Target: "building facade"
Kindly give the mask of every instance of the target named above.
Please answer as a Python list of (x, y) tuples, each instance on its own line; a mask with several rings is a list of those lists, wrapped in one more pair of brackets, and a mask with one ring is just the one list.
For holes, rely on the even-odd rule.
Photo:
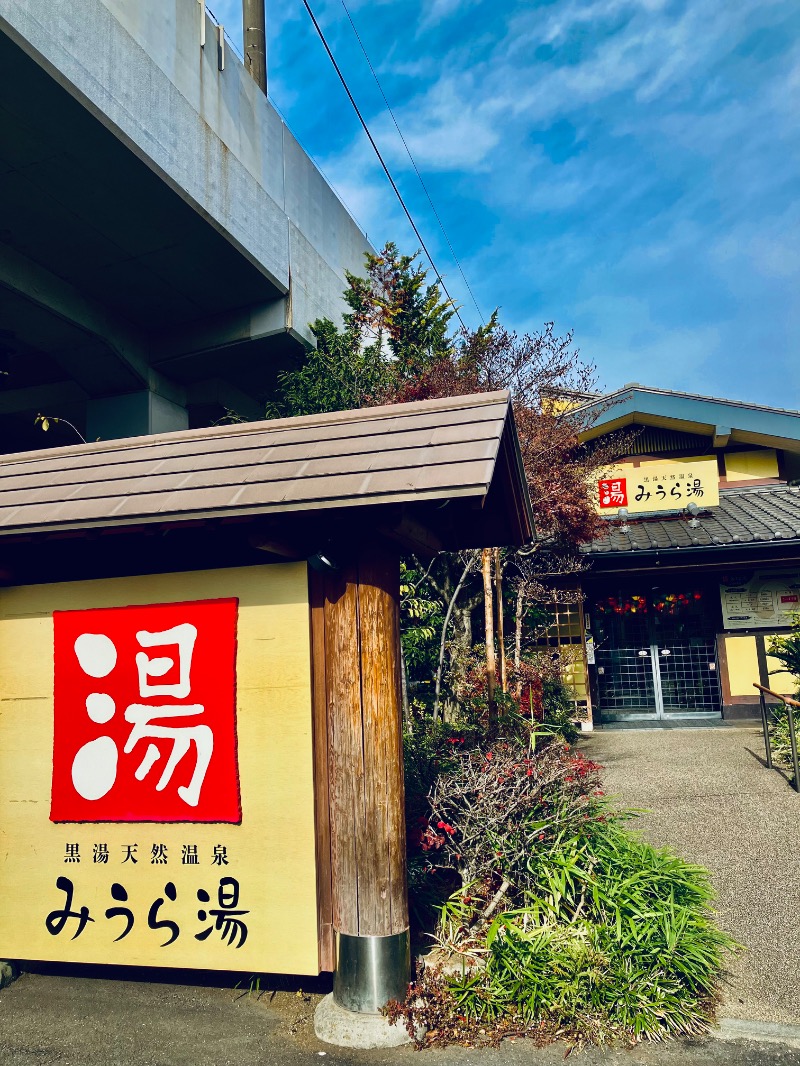
[(588, 724), (746, 718), (759, 714), (756, 681), (786, 695), (794, 692), (795, 682), (769, 654), (770, 637), (787, 632), (800, 601), (800, 413), (634, 385), (583, 404), (581, 415), (598, 414), (582, 438), (588, 448), (612, 434), (621, 435), (622, 460), (591, 485), (596, 505), (606, 524), (603, 534), (585, 548), (588, 566), (581, 580), (583, 603), (562, 610), (553, 629), (554, 638), (568, 653), (567, 680), (578, 705), (585, 709)]

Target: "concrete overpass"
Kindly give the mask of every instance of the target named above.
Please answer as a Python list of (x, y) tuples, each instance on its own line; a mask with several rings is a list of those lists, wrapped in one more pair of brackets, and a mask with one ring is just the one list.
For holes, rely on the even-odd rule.
[(368, 242), (233, 51), (220, 47), (217, 29), (197, 0), (0, 0), (0, 452), (75, 441), (57, 429), (46, 436), (32, 425), (37, 411), (71, 420), (88, 439), (120, 437), (206, 424), (230, 406), (247, 418), (261, 417), (279, 371), (296, 363), (313, 340), (307, 324), (319, 316), (339, 317), (345, 269), (360, 272)]

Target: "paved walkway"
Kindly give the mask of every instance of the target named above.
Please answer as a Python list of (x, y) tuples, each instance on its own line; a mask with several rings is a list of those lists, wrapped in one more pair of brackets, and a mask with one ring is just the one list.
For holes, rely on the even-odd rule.
[(800, 797), (779, 773), (765, 770), (763, 740), (759, 729), (749, 727), (711, 728), (600, 730), (582, 740), (580, 749), (606, 767), (605, 790), (626, 807), (648, 810), (636, 822), (646, 838), (710, 869), (716, 886), (721, 925), (748, 949), (734, 964), (726, 989), (723, 1016), (792, 1024), (800, 1024)]

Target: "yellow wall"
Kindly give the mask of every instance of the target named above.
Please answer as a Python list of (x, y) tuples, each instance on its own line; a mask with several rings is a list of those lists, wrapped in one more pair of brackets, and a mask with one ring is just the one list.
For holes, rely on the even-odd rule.
[(726, 636), (719, 639), (724, 640), (727, 657), (729, 685), (731, 696), (757, 696), (757, 690), (753, 688), (753, 684), (759, 682), (759, 670), (755, 636)]
[[(728, 635), (718, 638), (724, 643), (727, 657), (729, 685), (731, 696), (758, 696), (758, 691), (752, 686), (760, 681), (756, 639), (755, 635), (732, 636)], [(788, 673), (770, 673), (780, 668), (780, 662), (767, 654), (766, 660), (769, 673), (769, 688), (782, 695), (794, 695), (798, 683)], [(765, 634), (765, 640), (769, 642), (770, 634)]]
[(744, 481), (779, 477), (777, 454), (774, 449), (760, 449), (752, 451), (732, 452), (725, 454), (725, 466), (726, 476), (729, 481)]
[[(307, 574), (305, 564), (293, 564), (25, 587), (0, 591), (0, 957), (26, 959), (317, 974), (318, 966)], [(53, 824), (49, 819), (53, 733), (53, 611), (218, 598), (238, 596), (237, 727), (242, 814), (241, 825), (163, 824)], [(201, 943), (194, 936), (209, 925), (198, 920), (197, 888), (209, 890), (214, 908), (220, 875), (238, 878), (249, 938), (241, 948), (226, 945), (217, 931)], [(74, 910), (86, 904), (95, 920), (74, 940), (75, 921), (55, 937), (44, 928), (47, 913), (64, 905), (64, 893), (55, 889), (58, 876), (68, 876), (75, 884)], [(164, 893), (167, 880), (177, 887), (177, 901), (163, 904), (159, 917), (176, 919), (182, 932), (173, 944), (160, 948), (166, 933), (147, 928), (148, 907)], [(123, 918), (105, 918), (113, 881), (126, 887), (136, 919), (132, 932), (117, 944), (112, 941), (124, 926)], [(155, 866), (149, 862), (152, 843), (168, 844), (169, 866)], [(181, 845), (197, 844), (201, 865), (180, 865)], [(109, 865), (92, 864), (93, 843), (107, 843), (110, 855)], [(230, 866), (211, 866), (210, 859), (215, 844), (227, 846)], [(123, 844), (138, 843), (139, 864), (121, 864)], [(81, 864), (64, 864), (67, 843), (80, 844)]]
[(586, 671), (582, 645), (563, 645), (560, 649), (562, 661), (562, 676), (564, 684), (570, 691), (573, 698), (579, 701), (586, 700), (588, 691)]
[(794, 696), (798, 688), (798, 681), (790, 674), (784, 671), (781, 663), (776, 659), (767, 654), (766, 660), (769, 677), (768, 687), (779, 694), (783, 695)]

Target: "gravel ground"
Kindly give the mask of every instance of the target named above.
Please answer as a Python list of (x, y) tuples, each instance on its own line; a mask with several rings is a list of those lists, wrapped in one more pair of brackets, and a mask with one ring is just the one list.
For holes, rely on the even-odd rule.
[(668, 846), (683, 856), (710, 868), (718, 895), (720, 922), (747, 949), (734, 964), (726, 986), (723, 1016), (791, 1024), (800, 1024), (800, 797), (781, 774), (765, 770), (761, 730), (749, 727), (600, 730), (581, 739), (581, 751), (605, 766), (605, 790), (627, 808), (645, 809), (634, 825), (654, 844)]

